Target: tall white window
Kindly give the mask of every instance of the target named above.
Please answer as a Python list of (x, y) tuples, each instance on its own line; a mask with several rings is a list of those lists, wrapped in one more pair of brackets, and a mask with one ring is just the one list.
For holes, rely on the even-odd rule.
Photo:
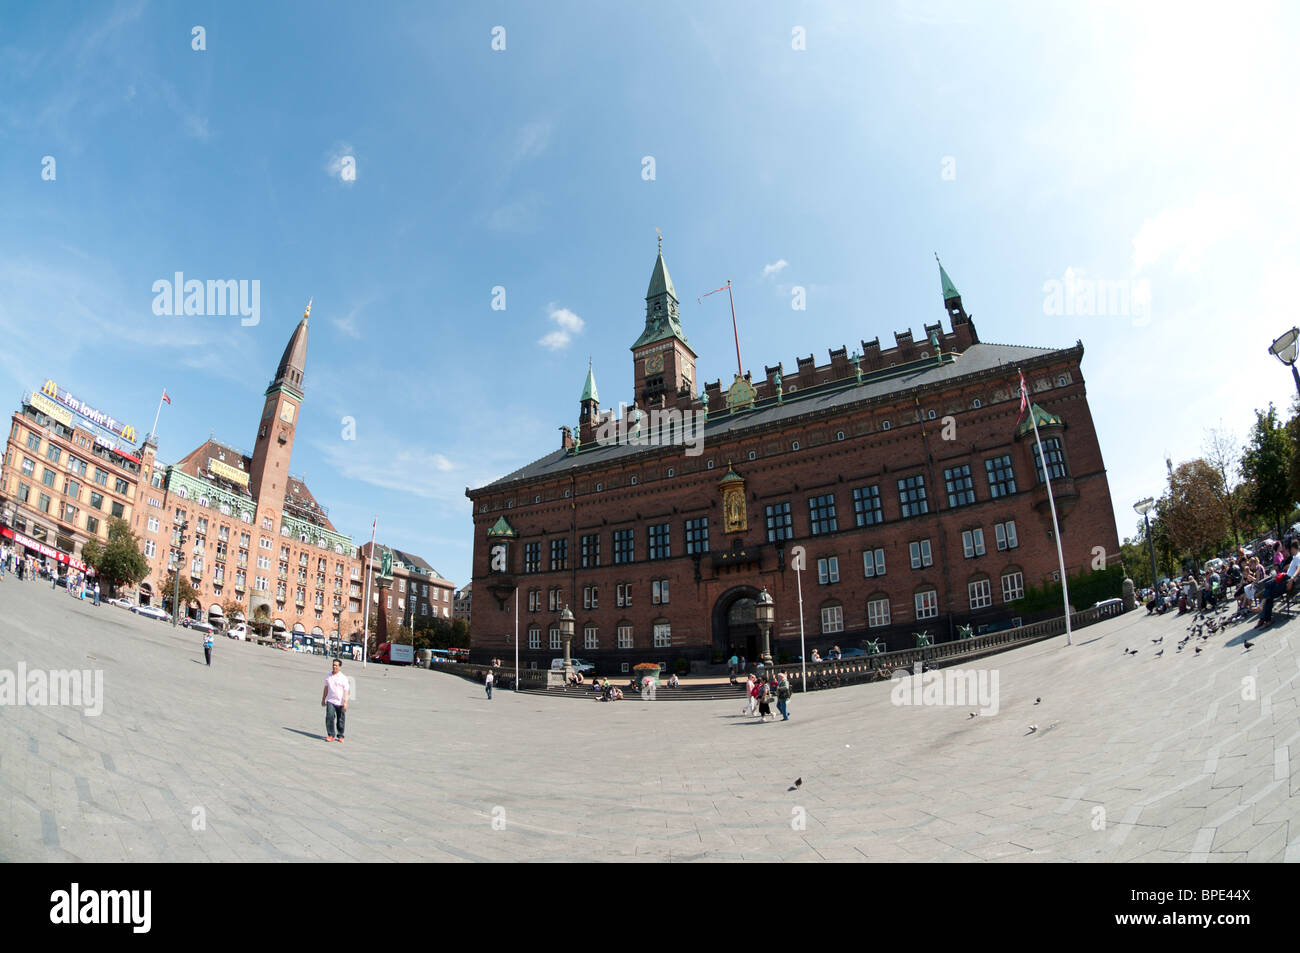
[(1018, 571), (1004, 574), (1001, 578), (1003, 598), (1004, 602), (1010, 602), (1022, 598), (1024, 594), (1023, 574)]
[(818, 583), (824, 585), (839, 582), (838, 557), (827, 557), (818, 560)]
[(837, 633), (843, 631), (843, 613), (842, 606), (829, 606), (821, 608), (822, 630), (823, 634)]
[(914, 541), (909, 544), (909, 551), (911, 559), (911, 568), (916, 569), (932, 566), (931, 544), (929, 539), (924, 540)]
[(618, 648), (623, 649), (631, 649), (633, 645), (632, 625), (619, 625), (617, 631), (617, 640)]
[(561, 633), (560, 628), (556, 627), (549, 630), (549, 638), (550, 648), (553, 650), (559, 650), (561, 647)]
[(530, 649), (540, 649), (540, 628), (537, 626), (531, 626), (528, 630), (528, 643)]
[(1014, 521), (1007, 521), (1003, 523), (994, 524), (997, 549), (1000, 551), (1018, 548), (1018, 538)]
[(916, 594), (914, 598), (915, 603), (916, 619), (922, 619), (933, 618), (937, 616), (937, 590), (927, 590)]
[(972, 558), (985, 555), (985, 547), (982, 528), (962, 532), (963, 549), (965, 558)]
[(890, 624), (890, 604), (888, 598), (884, 598), (869, 601), (867, 607), (868, 627), (882, 627)]
[(594, 625), (589, 625), (584, 628), (584, 648), (590, 650), (594, 650), (598, 649), (598, 628)]
[(864, 575), (868, 577), (884, 576), (886, 572), (885, 565), (885, 553), (883, 549), (865, 550), (863, 554)]
[(669, 623), (656, 623), (653, 630), (654, 644), (655, 648), (665, 648), (671, 646), (671, 632)]
[(990, 581), (986, 579), (968, 583), (968, 590), (969, 602), (971, 610), (989, 607), (992, 603)]
[(652, 581), (652, 604), (667, 604), (669, 601), (669, 579)]

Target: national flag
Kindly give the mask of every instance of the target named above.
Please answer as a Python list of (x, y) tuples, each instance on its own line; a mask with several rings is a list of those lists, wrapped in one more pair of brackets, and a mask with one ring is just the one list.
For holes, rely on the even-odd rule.
[(162, 396), (162, 400), (166, 403), (170, 405), (171, 401), (170, 397), (167, 394), (165, 389)]
[(1018, 420), (1023, 417), (1029, 405), (1027, 386), (1022, 371), (1020, 374), (1020, 387), (1019, 391), (1021, 400)]

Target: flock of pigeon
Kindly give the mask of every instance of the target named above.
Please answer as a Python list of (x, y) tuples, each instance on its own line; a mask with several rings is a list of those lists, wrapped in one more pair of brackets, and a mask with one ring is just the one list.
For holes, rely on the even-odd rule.
[[(1239, 621), (1235, 615), (1227, 618), (1221, 615), (1229, 607), (1225, 602), (1213, 610), (1203, 610), (1192, 617), (1194, 620), (1200, 618), (1200, 622), (1195, 621), (1186, 628), (1187, 634), (1177, 642), (1176, 654), (1181, 653), (1188, 644), (1196, 641), (1207, 642), (1213, 634), (1225, 630), (1234, 621)], [(1161, 647), (1152, 654), (1156, 658), (1162, 657), (1165, 650), (1163, 646), (1164, 636), (1150, 640), (1152, 645)], [(1138, 650), (1125, 647), (1123, 651), (1124, 655), (1135, 656), (1139, 654)], [(1249, 651), (1256, 644), (1244, 638), (1243, 651)], [(1193, 645), (1193, 654), (1199, 657), (1205, 645)]]

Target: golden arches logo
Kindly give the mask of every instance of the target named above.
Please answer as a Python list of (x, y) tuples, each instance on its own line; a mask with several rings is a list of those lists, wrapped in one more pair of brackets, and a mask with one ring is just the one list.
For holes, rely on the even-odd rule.
[(53, 398), (57, 398), (58, 394), (58, 389), (56, 383), (52, 380), (47, 379), (42, 388), (42, 392)]
[(124, 426), (122, 430), (122, 436), (126, 441), (134, 442), (136, 438), (135, 431), (132, 426)]

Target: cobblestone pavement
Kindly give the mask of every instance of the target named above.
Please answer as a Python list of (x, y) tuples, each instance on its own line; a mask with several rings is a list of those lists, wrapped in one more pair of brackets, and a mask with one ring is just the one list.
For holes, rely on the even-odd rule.
[(979, 661), (967, 670), (997, 676), (999, 713), (971, 716), (978, 704), (895, 706), (889, 682), (794, 697), (790, 722), (760, 723), (740, 715), (740, 702), (592, 704), (499, 692), (488, 702), (481, 687), (442, 673), (348, 663), (357, 688), (344, 744), (325, 744), (321, 695), (327, 662), (219, 638), (209, 670), (197, 635), (105, 605), (98, 608), (12, 577), (0, 581), (0, 670), (90, 669), (103, 672), (103, 714), (72, 707), (0, 705), (0, 861), (536, 860), (873, 860), (1274, 861), (1300, 859), (1297, 681), (1298, 622), (1279, 623), (1246, 652), (1240, 626), (1175, 651), (1189, 619), (1149, 618), (1140, 610), (1079, 631), (1071, 648), (1059, 638)]

